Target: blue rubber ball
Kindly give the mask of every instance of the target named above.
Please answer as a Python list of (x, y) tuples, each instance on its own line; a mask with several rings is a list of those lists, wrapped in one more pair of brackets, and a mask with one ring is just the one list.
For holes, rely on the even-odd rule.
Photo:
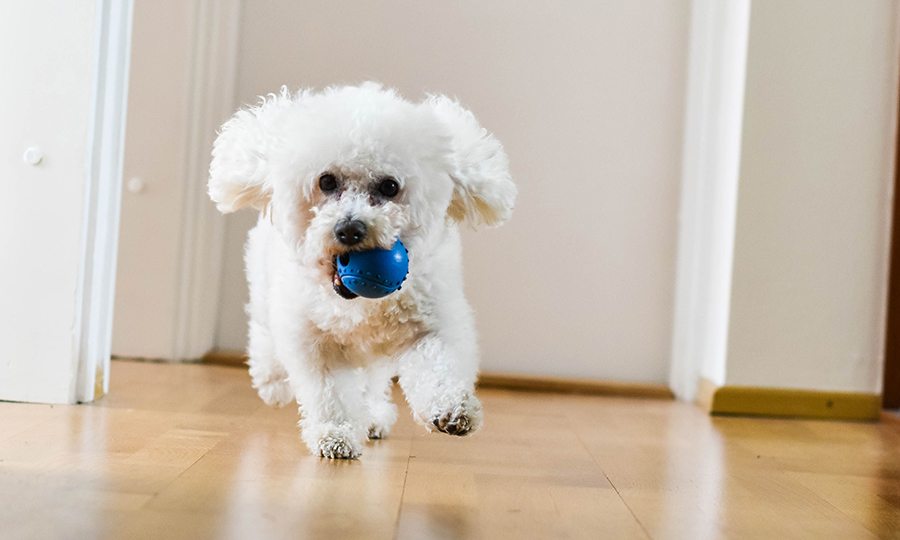
[(337, 265), (337, 272), (344, 286), (352, 292), (362, 297), (369, 298), (379, 298), (387, 296), (400, 288), (407, 275), (409, 263), (408, 253), (402, 242), (398, 239), (392, 248), (388, 250), (378, 248), (368, 250), (345, 253), (338, 258)]

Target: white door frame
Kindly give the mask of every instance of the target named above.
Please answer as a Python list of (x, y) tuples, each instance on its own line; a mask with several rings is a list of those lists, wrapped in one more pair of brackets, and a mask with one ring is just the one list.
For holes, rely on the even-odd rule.
[(207, 196), (206, 185), (213, 142), (220, 126), (234, 111), (241, 0), (194, 0), (194, 25), (191, 38), (191, 65), (189, 79), (187, 141), (184, 158), (181, 244), (179, 267), (179, 283), (173, 320), (174, 344), (171, 360), (197, 360), (214, 348), (221, 280), (224, 242), (224, 219)]
[(720, 2), (716, 0), (695, 0), (692, 6), (691, 39), (684, 144), (673, 334), (669, 385), (678, 398), (691, 401), (696, 397), (700, 377), (719, 385), (724, 384), (731, 292), (731, 281), (740, 161), (751, 0)]
[(84, 218), (82, 230), (82, 256), (79, 272), (76, 306), (75, 341), (77, 365), (73, 402), (88, 402), (108, 392), (110, 349), (111, 344), (123, 163), (125, 125), (127, 105), (133, 0), (98, 0), (94, 46), (94, 66), (84, 200)]

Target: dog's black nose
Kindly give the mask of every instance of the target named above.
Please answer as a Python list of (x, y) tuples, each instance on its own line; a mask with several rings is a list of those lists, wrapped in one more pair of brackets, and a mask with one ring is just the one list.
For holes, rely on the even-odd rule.
[(334, 233), (338, 241), (344, 245), (351, 246), (358, 244), (365, 239), (367, 232), (367, 227), (363, 222), (356, 220), (345, 221), (338, 222), (334, 228)]

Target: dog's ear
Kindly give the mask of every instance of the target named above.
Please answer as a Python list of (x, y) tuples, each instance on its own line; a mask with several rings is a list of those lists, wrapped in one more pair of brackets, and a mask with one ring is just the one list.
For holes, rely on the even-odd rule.
[(262, 211), (266, 209), (272, 196), (272, 182), (270, 176), (270, 159), (273, 148), (278, 139), (273, 128), (278, 117), (291, 104), (291, 96), (284, 87), (279, 95), (270, 95), (255, 107), (240, 110), (223, 125), (214, 143), (207, 192), (222, 213), (229, 213), (248, 206)]
[(479, 224), (498, 225), (509, 219), (513, 209), (517, 190), (510, 177), (507, 157), (500, 142), (482, 127), (471, 112), (462, 107), (458, 102), (445, 96), (431, 96), (427, 102), (441, 121), (448, 127), (452, 137), (452, 150), (450, 172), (454, 185), (453, 195), (448, 210), (449, 217), (458, 222), (465, 221), (474, 226)]

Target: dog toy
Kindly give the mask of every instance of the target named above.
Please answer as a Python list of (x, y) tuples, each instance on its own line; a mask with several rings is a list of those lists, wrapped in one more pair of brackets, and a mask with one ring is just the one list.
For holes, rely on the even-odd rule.
[(394, 292), (400, 288), (408, 273), (409, 260), (407, 250), (399, 238), (390, 250), (378, 248), (341, 254), (337, 262), (337, 272), (344, 286), (356, 295), (368, 298), (382, 298)]

